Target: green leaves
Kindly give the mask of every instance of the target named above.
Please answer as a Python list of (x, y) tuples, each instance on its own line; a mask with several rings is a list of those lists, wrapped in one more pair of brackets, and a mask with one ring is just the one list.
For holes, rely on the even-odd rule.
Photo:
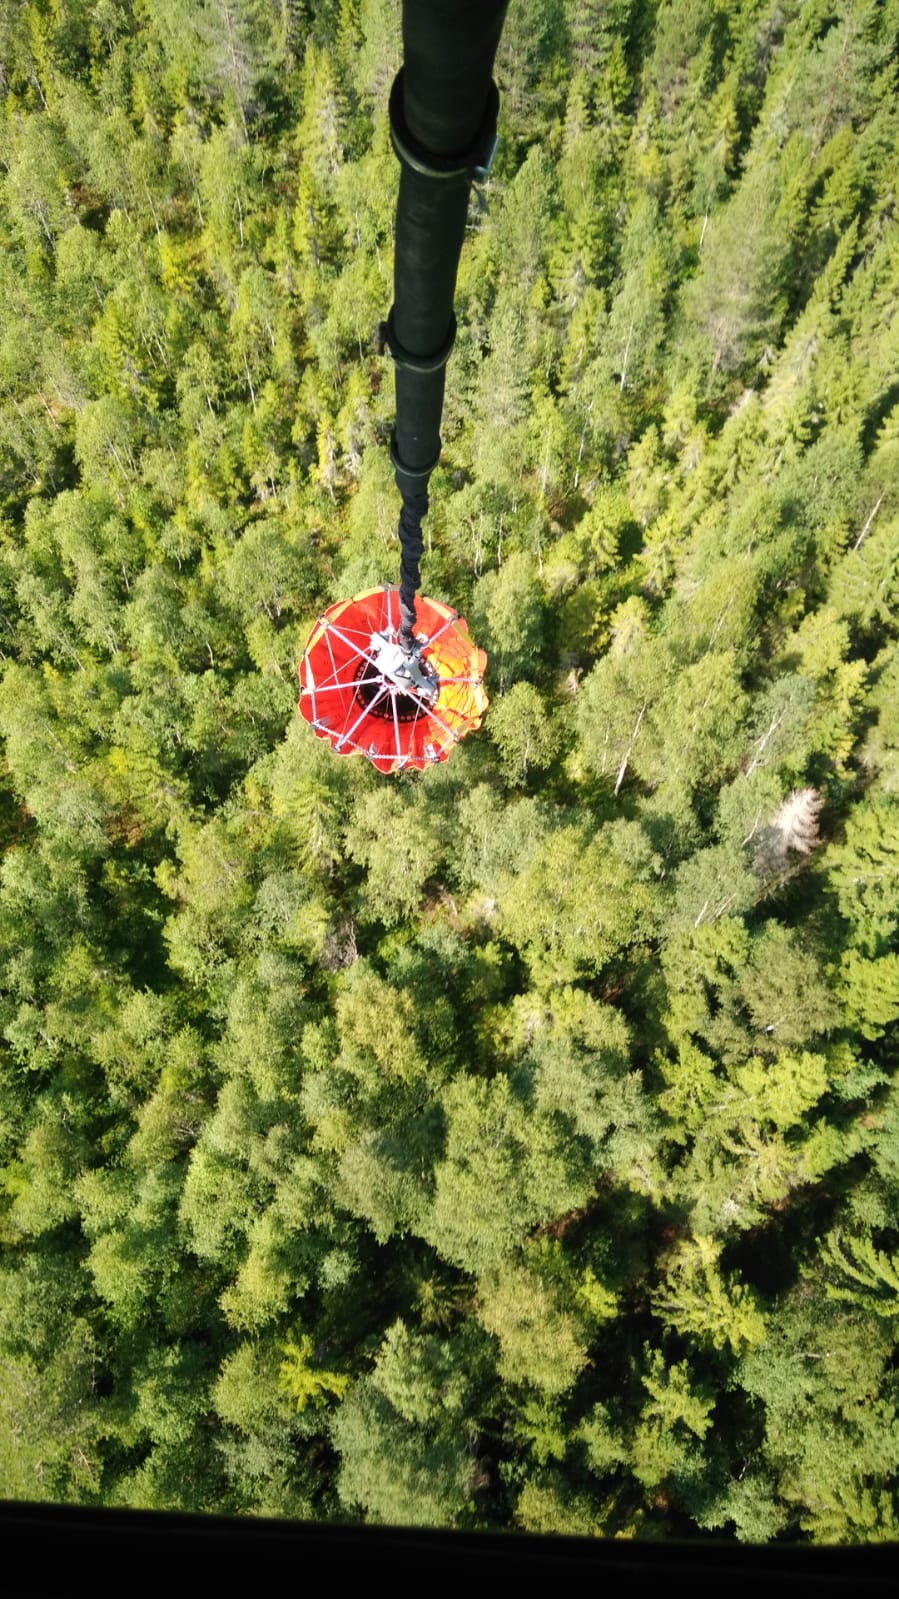
[(828, 1297), (857, 1305), (867, 1312), (888, 1318), (899, 1314), (899, 1262), (884, 1251), (877, 1249), (870, 1237), (842, 1239), (838, 1231), (826, 1240), (821, 1252), (822, 1261), (833, 1269), (830, 1280), (824, 1287)]
[(280, 1346), (285, 1356), (280, 1369), (279, 1386), (295, 1401), (297, 1410), (302, 1411), (308, 1405), (321, 1406), (327, 1402), (328, 1397), (341, 1399), (349, 1383), (349, 1376), (312, 1367), (310, 1361), (313, 1351), (313, 1340), (307, 1335), (301, 1335), (299, 1341), (292, 1339)]
[(447, 1120), (446, 1152), (436, 1169), (434, 1201), (422, 1224), (422, 1233), (447, 1260), (480, 1272), (513, 1254), (531, 1228), (582, 1203), (589, 1188), (561, 1138), (544, 1121), (534, 1121), (507, 1077), (499, 1075), (489, 1082), (462, 1076), (448, 1088), (443, 1099)]
[(425, 882), (435, 871), (444, 856), (445, 845), (438, 819), (430, 814), (423, 791), (418, 788), (411, 793), (381, 785), (373, 789), (358, 802), (346, 836), (346, 848), (349, 856), (367, 868), (369, 914), (388, 925), (410, 915), (419, 904)]
[(509, 692), (494, 703), (490, 714), (489, 729), (498, 750), (504, 774), (511, 783), (525, 787), (530, 769), (544, 769), (552, 763), (558, 747), (559, 738), (538, 691), (525, 681), (513, 685)]
[(385, 102), (402, 50), (394, 0), (20, 4), (0, 18), (0, 736), (0, 1493), (157, 1507), (652, 1537), (698, 1528), (729, 1538), (894, 1539), (898, 1101), (893, 1034), (898, 1013), (897, 314), (895, 20), (889, 7), (516, 0), (497, 62), (503, 128), (486, 201), (469, 215), (425, 559), (428, 590), (464, 610), (489, 658), (490, 717), (444, 767), (388, 780), (324, 747), (294, 712), (298, 655), (323, 600), (395, 578), (397, 502), (388, 451), (393, 389), (371, 337), (390, 300), (396, 180)]
[(527, 955), (538, 981), (567, 982), (584, 972), (597, 972), (625, 947), (652, 936), (658, 924), (662, 898), (656, 883), (660, 864), (638, 824), (617, 822), (599, 831), (591, 841), (578, 826), (566, 826), (552, 833), (512, 879), (500, 897), (499, 906), (504, 932)]
[(830, 851), (831, 870), (829, 880), (843, 915), (852, 927), (854, 940), (865, 953), (877, 953), (887, 948), (899, 922), (899, 807), (892, 795), (875, 793), (867, 802), (857, 807), (847, 822), (845, 842)]
[(711, 1237), (700, 1235), (684, 1241), (674, 1252), (662, 1282), (653, 1294), (652, 1308), (665, 1324), (720, 1349), (728, 1348), (737, 1354), (765, 1342), (766, 1329), (756, 1295), (733, 1274), (724, 1275), (719, 1264), (721, 1245)]
[(388, 1329), (370, 1375), (362, 1378), (351, 1388), (332, 1425), (332, 1436), (342, 1458), (338, 1483), (340, 1498), (346, 1510), (364, 1513), (367, 1520), (408, 1525), (454, 1525), (468, 1504), (474, 1465), (458, 1420), (467, 1381), (462, 1363), (469, 1352), (463, 1345), (413, 1333), (399, 1320)]

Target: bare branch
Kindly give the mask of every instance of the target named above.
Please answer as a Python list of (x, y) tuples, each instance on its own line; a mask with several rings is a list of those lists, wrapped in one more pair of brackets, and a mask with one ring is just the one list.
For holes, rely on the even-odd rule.
[(884, 495), (882, 493), (870, 513), (858, 538), (853, 546), (853, 551), (857, 551), (862, 545), (866, 537), (883, 502)]

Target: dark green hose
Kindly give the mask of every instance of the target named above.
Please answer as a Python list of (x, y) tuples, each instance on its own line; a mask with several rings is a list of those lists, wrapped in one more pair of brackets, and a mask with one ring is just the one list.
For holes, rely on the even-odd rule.
[(402, 165), (396, 219), (394, 303), (384, 334), (396, 367), (396, 424), (391, 447), (397, 485), (403, 500), (399, 529), (402, 549), (400, 596), (403, 641), (411, 646), (415, 596), (420, 583), (421, 522), (428, 509), (428, 481), (439, 459), (446, 362), (455, 336), (453, 299), (473, 177), (489, 160), (495, 138), (498, 99), (491, 72), (509, 0), (403, 0), (404, 67), (393, 86), (390, 109), (393, 144)]

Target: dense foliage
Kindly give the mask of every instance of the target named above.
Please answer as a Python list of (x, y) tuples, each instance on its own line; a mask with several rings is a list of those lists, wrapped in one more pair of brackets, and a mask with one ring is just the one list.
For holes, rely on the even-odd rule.
[(0, 721), (5, 747), (0, 885), (0, 1492), (28, 1498), (584, 1532), (862, 1540), (899, 1537), (895, 1338), (899, 1304), (899, 663), (899, 255), (896, 212), (896, 0), (513, 0), (498, 68), (503, 106), (498, 168), (471, 214), (423, 586), (462, 609), (491, 658), (488, 724), (442, 768), (389, 781), (321, 746), (295, 713), (297, 657), (318, 608), (399, 570), (387, 436), (394, 387), (371, 335), (390, 304), (395, 183), (384, 105), (400, 49), (397, 0), (21, 0), (0, 10)]

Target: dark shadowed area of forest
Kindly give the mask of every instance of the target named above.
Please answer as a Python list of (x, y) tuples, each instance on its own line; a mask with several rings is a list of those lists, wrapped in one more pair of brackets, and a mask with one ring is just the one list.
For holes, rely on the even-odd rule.
[(6, 0), (0, 21), (0, 1494), (11, 1498), (621, 1536), (857, 1541), (899, 1538), (896, 1335), (899, 1318), (899, 298), (897, 0), (512, 0), (496, 72), (502, 97), (499, 156), (470, 213), (423, 569), (423, 591), (458, 607), (489, 656), (487, 722), (440, 767), (390, 778), (329, 752), (296, 713), (298, 663), (312, 622), (335, 599), (398, 577), (397, 498), (388, 453), (394, 378), (374, 335), (391, 302), (397, 163), (390, 148), (386, 97), (401, 54), (398, 0)]

